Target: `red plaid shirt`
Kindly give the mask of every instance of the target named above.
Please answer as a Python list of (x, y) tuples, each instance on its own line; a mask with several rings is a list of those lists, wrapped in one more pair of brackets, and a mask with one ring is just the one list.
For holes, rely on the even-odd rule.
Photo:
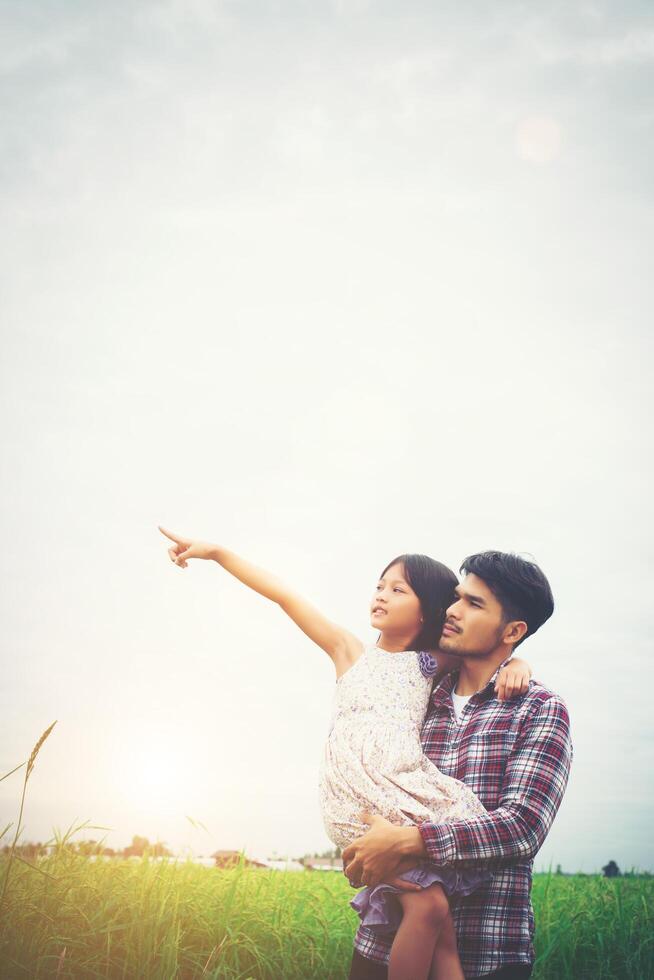
[[(490, 870), (494, 875), (489, 884), (450, 904), (465, 977), (478, 977), (511, 964), (533, 964), (534, 917), (530, 899), (533, 860), (549, 830), (566, 788), (572, 756), (568, 712), (562, 698), (532, 679), (527, 695), (502, 703), (494, 696), (495, 673), (484, 689), (472, 696), (464, 708), (460, 723), (456, 723), (451, 696), (458, 674), (448, 674), (434, 688), (422, 731), (423, 750), (441, 772), (467, 783), (489, 812), (487, 816), (448, 824), (423, 823), (419, 829), (432, 862)], [(365, 957), (385, 963), (392, 944), (360, 926), (354, 946)]]

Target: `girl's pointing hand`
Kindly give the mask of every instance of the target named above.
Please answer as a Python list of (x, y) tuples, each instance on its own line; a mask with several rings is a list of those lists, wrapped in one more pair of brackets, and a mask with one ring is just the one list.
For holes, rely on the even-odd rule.
[(187, 568), (187, 560), (191, 558), (208, 559), (212, 559), (215, 551), (215, 545), (210, 543), (186, 538), (176, 535), (160, 526), (157, 528), (167, 537), (174, 542), (174, 546), (167, 549), (172, 562), (182, 568)]

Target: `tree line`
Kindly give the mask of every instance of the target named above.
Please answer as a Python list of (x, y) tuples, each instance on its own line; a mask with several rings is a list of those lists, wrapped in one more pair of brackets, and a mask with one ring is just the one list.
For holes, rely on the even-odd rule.
[[(166, 847), (164, 842), (156, 842), (151, 844), (147, 837), (134, 835), (130, 845), (122, 849), (107, 847), (95, 840), (88, 840), (76, 842), (68, 841), (62, 846), (65, 850), (87, 856), (120, 857), (127, 858), (133, 856), (141, 857), (146, 853), (152, 857), (174, 857), (173, 853)], [(53, 846), (39, 842), (35, 843), (29, 842), (15, 846), (14, 852), (26, 860), (34, 859), (40, 856), (47, 856)], [(12, 847), (6, 844), (2, 849), (1, 853), (8, 855)]]

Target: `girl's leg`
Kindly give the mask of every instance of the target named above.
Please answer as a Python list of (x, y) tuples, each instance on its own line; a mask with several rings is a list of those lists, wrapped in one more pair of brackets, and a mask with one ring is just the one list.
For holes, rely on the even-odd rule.
[[(403, 910), (403, 918), (394, 939), (390, 955), (388, 976), (389, 980), (428, 980), (437, 942), (442, 930), (450, 916), (448, 900), (441, 886), (436, 884), (418, 892), (405, 892), (397, 895)], [(453, 973), (451, 980), (458, 980), (464, 975)], [(438, 980), (450, 980), (445, 974)]]
[(433, 955), (429, 980), (465, 980), (458, 952), (456, 935), (453, 922), (450, 914), (448, 914), (438, 937)]

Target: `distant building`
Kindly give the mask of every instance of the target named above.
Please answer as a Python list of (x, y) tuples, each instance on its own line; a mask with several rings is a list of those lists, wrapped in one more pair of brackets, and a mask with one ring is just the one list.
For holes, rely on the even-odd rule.
[(313, 871), (335, 871), (341, 873), (343, 872), (343, 863), (341, 857), (335, 857), (329, 858), (323, 857), (307, 857), (303, 859), (303, 864), (306, 870)]
[(287, 859), (266, 859), (265, 866), (271, 869), (283, 871), (302, 871), (306, 869), (302, 862), (289, 858)]
[(252, 867), (265, 868), (267, 865), (259, 861), (248, 858), (240, 852), (227, 850), (220, 850), (213, 853), (210, 857), (214, 859), (214, 867), (226, 869), (237, 866), (242, 862), (245, 867)]

